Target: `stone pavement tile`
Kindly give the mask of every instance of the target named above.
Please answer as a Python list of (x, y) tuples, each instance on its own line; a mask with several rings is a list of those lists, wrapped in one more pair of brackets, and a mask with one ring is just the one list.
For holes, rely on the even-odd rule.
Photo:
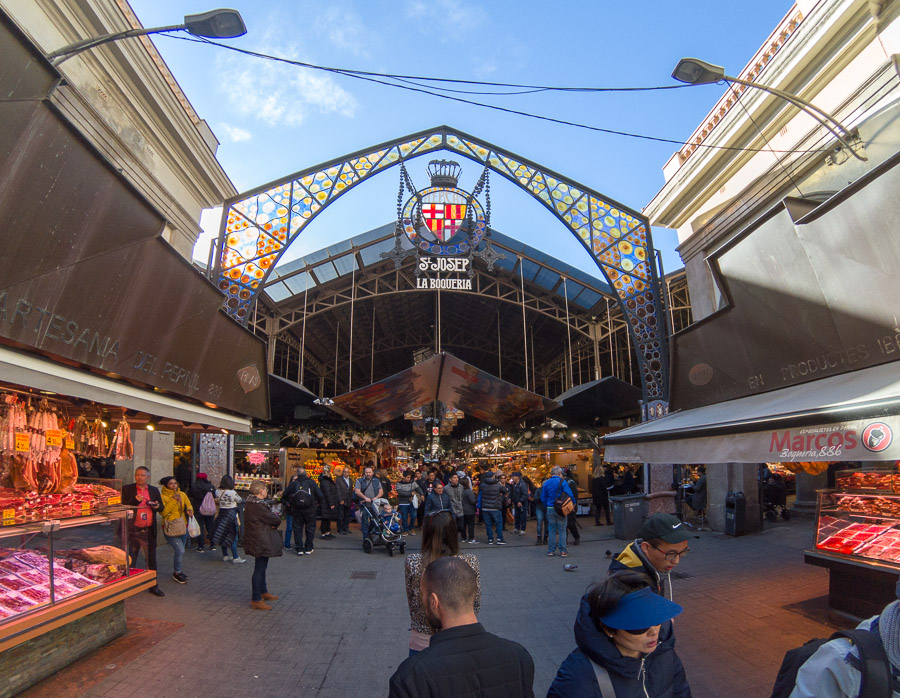
[[(214, 662), (189, 661), (177, 675), (177, 695), (210, 695), (210, 686), (216, 687), (216, 695), (269, 696), (297, 695), (312, 696), (358, 695), (361, 691), (353, 669), (364, 656), (371, 671), (366, 695), (385, 695), (388, 677), (406, 656), (409, 624), (404, 587), (402, 556), (388, 557), (382, 548), (369, 555), (361, 552), (359, 533), (329, 541), (317, 540), (316, 554), (300, 558), (290, 554), (269, 561), (268, 588), (282, 597), (268, 613), (249, 608), (251, 565), (223, 565), (215, 556), (188, 554), (184, 564), (191, 581), (182, 587), (161, 576), (167, 595), (163, 600), (144, 593), (125, 602), (129, 616), (183, 623), (184, 627), (94, 687), (92, 695), (115, 695), (121, 685), (141, 685), (145, 695), (169, 695), (172, 658), (201, 646), (214, 647)], [(830, 635), (831, 629), (782, 606), (821, 596), (827, 592), (827, 574), (802, 562), (802, 550), (812, 542), (811, 522), (793, 521), (738, 539), (705, 532), (690, 542), (692, 552), (675, 570), (692, 576), (674, 580), (675, 599), (687, 609), (676, 622), (677, 645), (695, 696), (767, 696), (784, 652), (811, 637)], [(482, 572), (482, 621), (489, 631), (521, 642), (535, 658), (535, 695), (544, 695), (562, 660), (575, 646), (572, 628), (580, 597), (591, 581), (605, 576), (609, 561), (604, 552), (619, 553), (627, 543), (612, 539), (609, 527), (583, 526), (581, 546), (570, 547), (570, 558), (550, 557), (528, 537), (510, 536), (508, 546), (463, 546), (478, 556)], [(170, 551), (160, 547), (160, 568), (170, 569)], [(376, 572), (376, 579), (349, 579), (353, 571)], [(420, 536), (409, 539), (408, 552), (418, 551)], [(220, 681), (226, 666), (235, 683)], [(564, 563), (579, 564), (575, 572), (564, 572)]]

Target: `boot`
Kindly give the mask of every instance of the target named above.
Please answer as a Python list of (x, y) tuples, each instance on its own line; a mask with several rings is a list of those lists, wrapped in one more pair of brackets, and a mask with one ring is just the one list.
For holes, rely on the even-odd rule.
[(267, 604), (262, 600), (258, 601), (251, 601), (251, 607), (257, 610), (263, 610), (267, 611), (273, 608)]
[(271, 594), (266, 592), (267, 593), (262, 593), (261, 596), (262, 600), (270, 601), (274, 601), (279, 599), (279, 596)]
[(536, 546), (538, 546), (542, 544), (542, 538), (539, 536), (538, 536), (534, 544)]

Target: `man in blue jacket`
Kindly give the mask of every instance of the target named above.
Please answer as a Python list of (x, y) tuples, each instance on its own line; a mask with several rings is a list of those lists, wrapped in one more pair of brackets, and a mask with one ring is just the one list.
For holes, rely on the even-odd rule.
[(566, 538), (567, 517), (557, 512), (554, 506), (561, 489), (575, 502), (575, 497), (569, 486), (562, 477), (563, 469), (558, 466), (551, 469), (551, 477), (542, 483), (541, 499), (547, 508), (546, 514), (549, 532), (548, 550), (547, 555), (554, 556), (557, 546), (557, 537), (561, 557), (568, 557), (569, 554), (566, 547)]

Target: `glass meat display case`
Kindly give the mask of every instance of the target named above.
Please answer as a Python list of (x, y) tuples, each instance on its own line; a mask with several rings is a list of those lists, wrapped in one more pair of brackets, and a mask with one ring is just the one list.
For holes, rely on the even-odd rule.
[(0, 528), (0, 635), (7, 621), (27, 613), (41, 610), (84, 593), (127, 578), (143, 571), (130, 568), (129, 561), (121, 542), (125, 534), (124, 526), (132, 511), (118, 510), (84, 517), (44, 521)]

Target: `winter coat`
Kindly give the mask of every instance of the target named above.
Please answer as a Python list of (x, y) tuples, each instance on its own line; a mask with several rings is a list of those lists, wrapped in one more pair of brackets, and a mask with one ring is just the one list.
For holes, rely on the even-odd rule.
[(301, 488), (311, 491), (313, 499), (312, 505), (308, 507), (303, 511), (313, 511), (316, 506), (316, 502), (323, 502), (323, 497), (322, 492), (314, 480), (306, 476), (302, 476), (297, 479), (290, 482), (284, 492), (281, 500), (288, 502), (292, 513), (299, 513), (293, 505), (292, 500), (294, 493)]
[(491, 475), (487, 475), (482, 478), (479, 493), (479, 508), (482, 510), (501, 510), (504, 499), (507, 494), (507, 488), (500, 485), (498, 479)]
[(329, 520), (337, 520), (338, 514), (337, 503), (338, 505), (338, 496), (336, 484), (331, 477), (323, 474), (319, 478), (319, 486), (322, 495), (321, 510), (322, 519)]
[(199, 513), (199, 509), (207, 493), (212, 493), (215, 497), (215, 488), (208, 480), (200, 478), (196, 480), (190, 488), (187, 493), (195, 511)]
[(622, 489), (624, 494), (631, 494), (637, 492), (637, 487), (634, 475), (631, 470), (626, 470), (626, 471), (623, 477)]
[(693, 493), (690, 504), (694, 510), (706, 509), (707, 499), (707, 478), (705, 472), (695, 484)]
[(541, 499), (548, 509), (553, 507), (559, 495), (560, 487), (575, 501), (575, 495), (569, 485), (560, 476), (554, 476), (542, 482), (541, 493)]
[(436, 491), (432, 491), (428, 496), (425, 503), (425, 516), (441, 511), (447, 511), (452, 513), (451, 500), (446, 490), (439, 495)]
[(424, 499), (424, 494), (417, 482), (412, 482), (407, 483), (402, 481), (396, 484), (396, 488), (398, 495), (398, 504), (410, 504), (411, 500), (413, 494), (418, 494), (420, 505)]
[[(670, 572), (662, 573), (658, 571), (646, 557), (641, 549), (642, 539), (636, 539), (631, 543), (615, 558), (611, 562), (609, 566), (609, 573), (622, 570), (629, 570), (642, 572), (650, 578), (653, 590), (672, 601), (672, 585)], [(667, 581), (668, 593), (665, 588)]]
[(429, 483), (427, 476), (419, 479), (416, 483), (419, 487), (423, 494), (423, 498), (427, 498), (434, 486), (438, 481), (437, 477), (436, 479)]
[(277, 530), (282, 518), (272, 512), (265, 503), (254, 496), (249, 496), (244, 508), (244, 532), (243, 547), (246, 554), (256, 558), (266, 558), (282, 556), (282, 535)]
[(163, 487), (161, 491), (161, 496), (163, 504), (160, 514), (163, 521), (174, 521), (180, 518), (187, 520), (188, 515), (187, 512), (192, 511), (192, 507), (188, 498), (184, 493), (179, 490), (173, 491), (167, 487)]
[[(789, 698), (819, 698), (823, 696), (858, 696), (861, 683), (861, 674), (859, 668), (859, 650), (847, 638), (838, 638), (822, 645), (813, 654), (798, 670), (795, 685)], [(856, 628), (864, 630), (868, 630), (879, 636), (879, 615), (862, 621)], [(900, 698), (895, 678), (893, 698)], [(892, 667), (896, 677), (897, 667)]]
[[(583, 698), (688, 698), (691, 694), (682, 663), (674, 650), (674, 638), (671, 632), (671, 624), (666, 624), (661, 629), (656, 650), (640, 658), (623, 656), (611, 639), (597, 627), (590, 615), (590, 607), (585, 595), (582, 599), (575, 624), (575, 639), (577, 647), (563, 662), (547, 694), (548, 698), (568, 698), (572, 696)], [(616, 696), (602, 696), (591, 661), (595, 662), (607, 670)]]
[(509, 486), (511, 502), (514, 505), (521, 503), (525, 506), (529, 500), (530, 492), (527, 484), (524, 480), (520, 479), (518, 483)]
[(600, 506), (601, 505), (608, 506), (609, 498), (609, 492), (607, 482), (607, 478), (603, 475), (591, 479), (591, 492), (593, 504)]
[(458, 484), (454, 487), (452, 484), (445, 487), (444, 492), (449, 497), (450, 503), (450, 507), (453, 513), (454, 517), (459, 517), (463, 516), (463, 496), (465, 489), (463, 485)]
[(353, 490), (353, 481), (349, 477), (347, 482), (345, 482), (343, 475), (335, 478), (335, 483), (337, 490), (338, 501), (343, 503), (344, 506), (349, 506), (352, 500)]
[(536, 510), (540, 510), (546, 513), (547, 506), (542, 499), (542, 487), (538, 487), (535, 491), (533, 496), (533, 500), (535, 504)]
[(470, 489), (466, 489), (463, 493), (463, 497), (462, 501), (463, 507), (463, 515), (475, 515), (477, 507), (477, 499), (474, 490)]

